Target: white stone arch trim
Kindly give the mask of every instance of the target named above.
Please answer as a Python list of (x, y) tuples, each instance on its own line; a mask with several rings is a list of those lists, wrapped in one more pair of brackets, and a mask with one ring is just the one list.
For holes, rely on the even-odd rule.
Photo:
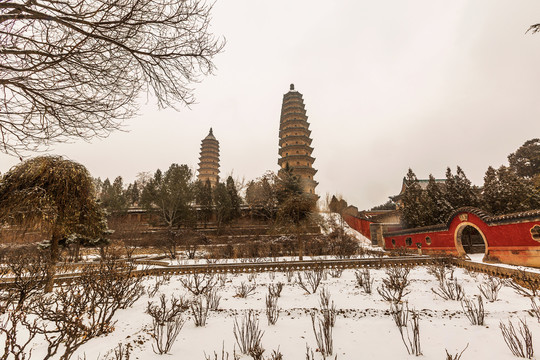
[(458, 224), (454, 233), (454, 240), (455, 246), (459, 256), (466, 256), (466, 253), (464, 249), (461, 241), (461, 237), (463, 230), (466, 226), (471, 226), (477, 230), (481, 236), (484, 242), (485, 248), (485, 252), (484, 256), (487, 256), (489, 249), (489, 245), (485, 235), (482, 231), (476, 224), (466, 221)]

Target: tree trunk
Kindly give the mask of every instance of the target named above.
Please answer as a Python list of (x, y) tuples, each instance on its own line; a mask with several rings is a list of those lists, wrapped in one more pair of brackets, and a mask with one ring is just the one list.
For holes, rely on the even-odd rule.
[(50, 252), (49, 263), (47, 267), (47, 274), (45, 288), (45, 292), (52, 292), (54, 285), (54, 280), (56, 269), (56, 265), (58, 261), (59, 257), (59, 235), (56, 227), (53, 229), (51, 242), (50, 247)]
[(299, 250), (299, 260), (301, 261), (303, 260), (304, 250), (304, 241), (303, 237), (300, 236), (300, 230), (298, 226), (296, 228), (297, 232), (296, 236)]

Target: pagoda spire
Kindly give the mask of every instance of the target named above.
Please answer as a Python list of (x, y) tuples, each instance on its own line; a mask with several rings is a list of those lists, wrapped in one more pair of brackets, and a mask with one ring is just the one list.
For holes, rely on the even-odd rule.
[(219, 142), (213, 134), (212, 128), (210, 128), (208, 135), (202, 140), (201, 145), (200, 157), (199, 158), (198, 180), (203, 182), (203, 183), (209, 180), (212, 187), (215, 187), (219, 180)]
[(312, 167), (315, 160), (311, 155), (314, 149), (311, 146), (312, 140), (303, 99), (302, 94), (294, 89), (294, 84), (291, 84), (289, 93), (284, 94), (281, 112), (279, 138), (279, 153), (280, 157), (278, 163), (282, 169), (289, 167), (294, 175), (298, 176), (301, 180), (304, 192), (316, 196), (315, 189), (318, 184), (314, 179), (317, 170)]

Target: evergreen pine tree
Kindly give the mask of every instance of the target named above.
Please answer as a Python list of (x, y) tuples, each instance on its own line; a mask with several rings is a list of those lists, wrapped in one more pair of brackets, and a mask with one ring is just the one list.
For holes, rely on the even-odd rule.
[(403, 204), (402, 219), (405, 227), (410, 228), (417, 227), (425, 225), (425, 219), (423, 214), (425, 210), (422, 201), (422, 194), (423, 192), (420, 186), (417, 178), (413, 171), (409, 168), (408, 172), (405, 178), (405, 189), (402, 200)]
[(424, 203), (426, 217), (424, 222), (429, 225), (441, 224), (445, 222), (450, 214), (453, 210), (451, 206), (445, 198), (443, 186), (435, 181), (435, 178), (430, 173), (428, 184), (425, 193), (425, 205)]
[(540, 194), (536, 190), (531, 180), (519, 176), (513, 168), (502, 166), (496, 171), (490, 166), (484, 178), (484, 185), (482, 197), (484, 206), (486, 210), (494, 214), (504, 214), (540, 208)]
[(231, 197), (229, 193), (225, 184), (220, 182), (215, 187), (213, 190), (213, 200), (215, 205), (217, 221), (218, 225), (218, 230), (221, 229), (222, 225), (230, 222), (232, 218), (232, 202)]
[(478, 206), (479, 202), (478, 190), (472, 186), (471, 181), (466, 176), (463, 170), (458, 165), (456, 175), (453, 175), (449, 166), (446, 171), (445, 192), (444, 192), (446, 201), (450, 204), (453, 210), (467, 206)]
[(457, 170), (455, 178), (456, 179), (455, 183), (458, 191), (459, 198), (456, 208), (467, 206), (477, 206), (479, 202), (478, 198), (477, 193), (472, 185), (471, 181), (467, 178), (464, 172), (461, 167), (457, 166)]
[(101, 199), (101, 203), (104, 208), (111, 212), (114, 211), (123, 211), (127, 210), (128, 204), (128, 200), (126, 196), (123, 187), (123, 180), (121, 176), (115, 178), (112, 186), (108, 177), (103, 183), (100, 199)]
[(131, 184), (129, 184), (125, 192), (126, 197), (129, 205), (135, 205), (139, 203), (140, 197), (140, 190), (139, 185), (137, 180), (136, 180)]
[(497, 172), (494, 168), (490, 166), (487, 170), (484, 177), (484, 182), (482, 194), (482, 201), (483, 209), (492, 214), (497, 214), (504, 210), (502, 204), (500, 194), (501, 194), (500, 183), (498, 177)]
[(235, 219), (239, 217), (240, 217), (240, 206), (242, 201), (238, 193), (233, 177), (229, 175), (226, 181), (226, 187), (228, 192), (231, 199), (231, 219)]
[(511, 168), (516, 172), (518, 176), (527, 178), (528, 179), (532, 178), (540, 174), (540, 139), (536, 138), (524, 142), (524, 144), (517, 149), (515, 153), (511, 153), (508, 158)]
[(203, 221), (205, 228), (212, 215), (213, 207), (213, 198), (211, 184), (209, 178), (205, 182), (197, 181), (195, 185), (195, 190), (196, 202), (200, 207), (200, 219)]

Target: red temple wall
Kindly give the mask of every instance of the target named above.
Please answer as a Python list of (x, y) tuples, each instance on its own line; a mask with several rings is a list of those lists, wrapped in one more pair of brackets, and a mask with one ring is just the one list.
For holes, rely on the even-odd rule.
[[(478, 215), (468, 212), (460, 212), (455, 215), (447, 228), (435, 230), (410, 229), (409, 234), (403, 231), (384, 234), (385, 249), (400, 248), (416, 249), (419, 242), (423, 253), (443, 253), (461, 256), (465, 255), (462, 247), (456, 245), (457, 229), (467, 225), (471, 225), (477, 228), (483, 235), (487, 244), (484, 261), (499, 262), (508, 264), (540, 267), (540, 242), (533, 239), (530, 231), (536, 225), (540, 226), (540, 220), (522, 220), (516, 219), (512, 222), (504, 224), (498, 223), (486, 223)], [(405, 240), (410, 237), (412, 241), (411, 245), (407, 245)], [(431, 244), (427, 244), (426, 237), (431, 238)]]

